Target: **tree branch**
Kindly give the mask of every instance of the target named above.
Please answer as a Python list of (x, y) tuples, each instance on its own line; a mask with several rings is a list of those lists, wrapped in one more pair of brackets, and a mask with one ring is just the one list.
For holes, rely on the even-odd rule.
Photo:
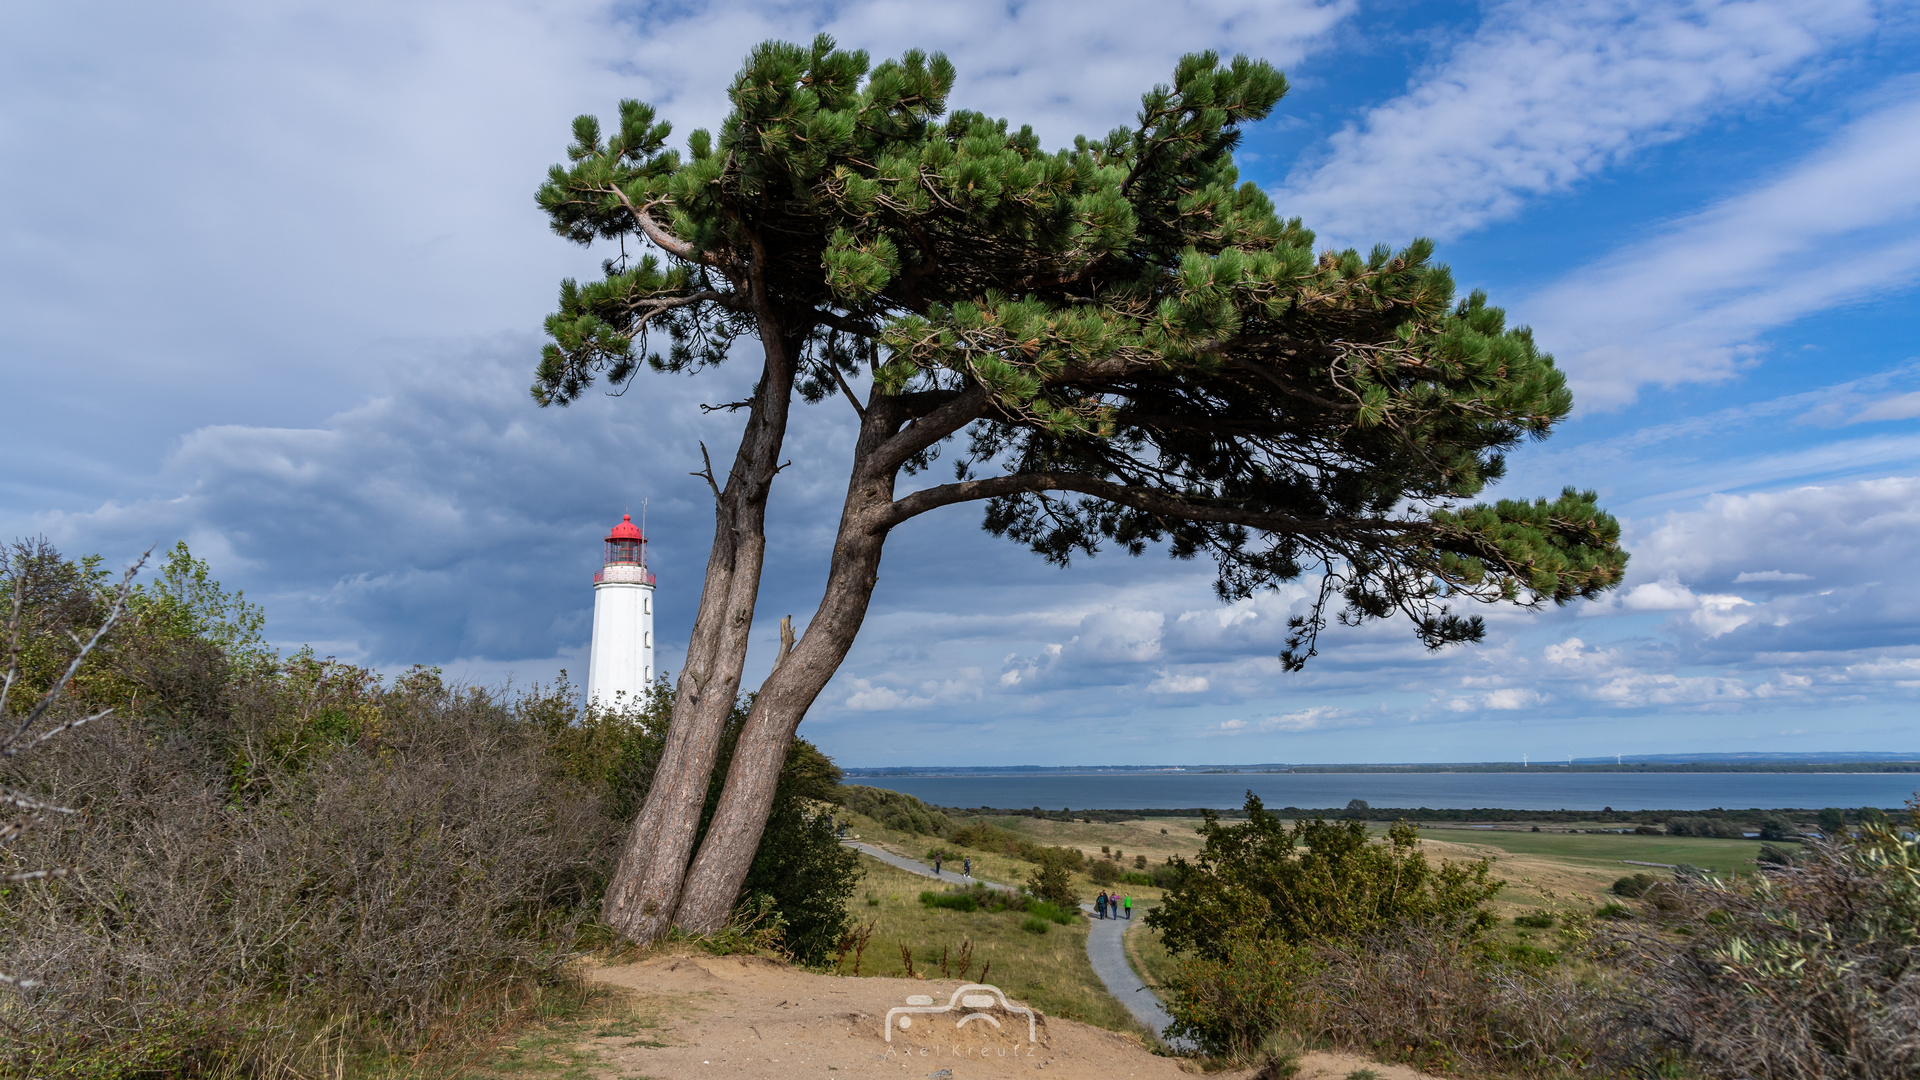
[(1431, 531), (1431, 527), (1422, 522), (1374, 518), (1335, 522), (1307, 521), (1287, 514), (1246, 510), (1136, 489), (1106, 480), (1069, 472), (1035, 471), (957, 482), (917, 491), (895, 501), (880, 523), (888, 529), (930, 510), (947, 505), (1011, 495), (1052, 491), (1071, 491), (1103, 499), (1149, 513), (1186, 520), (1240, 525), (1265, 531), (1301, 535), (1330, 535), (1358, 532), (1406, 533)]
[(692, 472), (688, 475), (705, 478), (717, 502), (721, 499), (722, 495), (713, 472), (711, 461), (708, 451), (703, 441), (700, 441), (700, 447), (704, 463), (704, 469)]

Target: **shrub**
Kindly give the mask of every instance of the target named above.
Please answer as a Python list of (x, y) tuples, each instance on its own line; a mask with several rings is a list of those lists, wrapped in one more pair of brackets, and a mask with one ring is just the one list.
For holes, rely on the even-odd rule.
[(1049, 932), (1051, 923), (1047, 920), (1036, 916), (1029, 915), (1021, 924), (1021, 930), (1035, 934), (1045, 934)]
[(1022, 838), (1012, 831), (983, 823), (973, 823), (954, 827), (948, 837), (954, 844), (979, 850), (1016, 855)]
[(1442, 923), (1465, 937), (1473, 937), (1494, 923), (1485, 904), (1503, 885), (1490, 877), (1491, 862), (1429, 864), (1418, 848), (1418, 830), (1403, 821), (1393, 826), (1385, 843), (1371, 842), (1361, 821), (1302, 820), (1287, 828), (1249, 792), (1244, 823), (1224, 827), (1208, 812), (1203, 850), (1159, 908), (1145, 916), (1147, 924), (1161, 931), (1169, 949), (1224, 961), (1239, 934), (1297, 944), (1359, 935), (1413, 923)]
[(1096, 886), (1105, 887), (1114, 885), (1121, 878), (1121, 872), (1113, 861), (1103, 860), (1093, 860), (1087, 871), (1089, 877)]
[(978, 910), (980, 906), (971, 892), (947, 893), (937, 893), (930, 891), (923, 891), (919, 898), (921, 903), (926, 906), (970, 913)]
[(1074, 907), (1075, 899), (1068, 870), (1063, 860), (1049, 860), (1036, 864), (1026, 883), (1029, 891), (1039, 898), (1064, 907)]
[(1071, 925), (1078, 917), (1078, 909), (1070, 903), (1063, 905), (1042, 899), (1035, 899), (1028, 903), (1025, 910), (1034, 916), (1060, 925)]
[(1215, 955), (1186, 960), (1170, 984), (1167, 1005), (1172, 1021), (1166, 1036), (1188, 1039), (1210, 1055), (1236, 1061), (1249, 1060), (1273, 1032), (1301, 1015), (1305, 985), (1317, 966), (1310, 952), (1294, 945), (1263, 945), (1240, 936)]
[(846, 785), (837, 789), (837, 801), (849, 810), (873, 819), (886, 828), (918, 835), (946, 837), (953, 831), (953, 823), (945, 814), (910, 795), (892, 790), (861, 785)]
[(1645, 894), (1659, 879), (1648, 873), (1641, 872), (1617, 879), (1613, 884), (1610, 891), (1619, 896), (1630, 898), (1636, 898)]
[[(445, 686), (435, 671), (417, 668), (393, 681), (304, 652), (282, 660), (259, 645), (257, 611), (225, 592), (181, 545), (74, 682), (58, 720), (113, 706), (119, 712), (3, 763), (4, 783), (84, 808), (85, 814), (22, 835), (0, 862), (0, 875), (33, 865), (71, 865), (78, 873), (53, 889), (0, 891), (0, 969), (46, 982), (31, 1007), (6, 1009), (0, 1074), (136, 1076), (335, 1072), (336, 1053), (415, 1053), (435, 1042), (484, 1034), (547, 987), (571, 987), (567, 966), (594, 914), (625, 823), (646, 791), (665, 726), (664, 693), (619, 714), (578, 714), (571, 685), (535, 686), (516, 697)], [(810, 745), (796, 741), (742, 900), (750, 935), (776, 931), (803, 957), (843, 922), (854, 862), (810, 800), (832, 794), (838, 771)], [(0, 607), (22, 599), (27, 684), (53, 678), (46, 643), (99, 613), (101, 575), (40, 545), (0, 555), (9, 570), (27, 550), (27, 587), (0, 583)]]
[(1766, 815), (1759, 824), (1758, 837), (1762, 841), (1778, 843), (1796, 839), (1796, 831), (1790, 822), (1780, 815)]
[(1671, 817), (1666, 824), (1667, 835), (1697, 837), (1739, 839), (1745, 834), (1738, 824), (1723, 818), (1692, 815)]
[(1595, 913), (1597, 917), (1616, 920), (1627, 920), (1633, 917), (1632, 911), (1628, 906), (1615, 902), (1610, 902), (1597, 909)]
[[(1665, 926), (1680, 933), (1631, 937), (1623, 956), (1647, 994), (1640, 1020), (1726, 1075), (1823, 1078), (1912, 1076), (1920, 1065), (1920, 912), (1920, 842), (1885, 828), (1864, 827), (1857, 839), (1812, 841), (1791, 863), (1733, 883), (1686, 877), (1671, 883), (1677, 913)], [(1909, 810), (1913, 828), (1920, 828), (1920, 806)]]
[(1538, 929), (1544, 929), (1551, 928), (1555, 923), (1555, 918), (1553, 914), (1543, 911), (1535, 911), (1513, 917), (1514, 923), (1519, 926)]

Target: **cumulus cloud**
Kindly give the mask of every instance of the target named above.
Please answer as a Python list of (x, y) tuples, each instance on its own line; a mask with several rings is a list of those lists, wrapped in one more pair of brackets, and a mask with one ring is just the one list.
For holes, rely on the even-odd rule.
[(1489, 8), (1478, 31), (1433, 70), (1419, 74), (1407, 94), (1368, 109), (1362, 119), (1333, 136), (1324, 158), (1297, 167), (1279, 194), (1284, 205), (1339, 243), (1403, 242), (1417, 235), (1452, 237), (1513, 214), (1530, 198), (1565, 190), (1648, 145), (1676, 138), (1721, 110), (1779, 92), (1785, 79), (1835, 45), (1862, 36), (1874, 27), (1874, 5), (1866, 0), (1696, 0), (1678, 5), (1650, 0), (1578, 0), (1551, 4), (1507, 2)]

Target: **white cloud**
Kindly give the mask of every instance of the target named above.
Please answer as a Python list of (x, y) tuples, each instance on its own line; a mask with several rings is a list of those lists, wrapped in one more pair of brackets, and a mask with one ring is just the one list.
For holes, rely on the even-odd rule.
[(821, 30), (833, 34), (843, 47), (867, 49), (877, 61), (913, 48), (946, 51), (959, 71), (953, 103), (1030, 124), (1052, 145), (1067, 145), (1075, 135), (1101, 136), (1114, 125), (1132, 122), (1142, 92), (1169, 79), (1179, 55), (1204, 49), (1262, 57), (1284, 67), (1298, 62), (1310, 47), (1358, 7), (1353, 0), (1108, 0), (1094, 18), (1086, 5), (1065, 0), (1009, 4), (987, 0), (951, 0), (937, 5), (909, 0), (860, 0), (838, 3), (725, 0), (695, 8), (669, 6), (644, 11), (638, 19), (632, 59), (657, 98), (666, 97), (689, 120), (710, 125), (722, 115), (724, 86), (749, 46), (770, 36), (804, 42)]
[(1800, 573), (1775, 570), (1741, 572), (1734, 580), (1735, 584), (1770, 582), (1790, 582), (1811, 580), (1811, 575)]
[(1147, 686), (1150, 692), (1170, 694), (1191, 694), (1204, 693), (1210, 689), (1210, 682), (1206, 677), (1197, 675), (1181, 675), (1164, 673)]
[[(1642, 386), (1725, 380), (1759, 355), (1761, 335), (1813, 313), (1907, 287), (1920, 275), (1920, 84), (1907, 83), (1903, 99), (1849, 124), (1826, 146), (1761, 187), (1718, 203), (1561, 280), (1517, 305), (1557, 357), (1583, 406), (1607, 408), (1630, 402)], [(1900, 409), (1891, 410), (1865, 419), (1892, 419)]]
[(1403, 242), (1417, 235), (1451, 237), (1514, 214), (1528, 198), (1564, 190), (1648, 145), (1678, 137), (1722, 109), (1779, 92), (1787, 79), (1832, 47), (1865, 34), (1874, 26), (1874, 5), (1866, 0), (1570, 0), (1556, 3), (1505, 2), (1489, 8), (1479, 31), (1433, 70), (1420, 74), (1407, 94), (1369, 110), (1361, 121), (1334, 135), (1325, 159), (1297, 168), (1280, 194), (1283, 207), (1339, 243)]
[(1486, 693), (1481, 700), (1484, 708), (1497, 711), (1512, 711), (1542, 704), (1548, 700), (1545, 695), (1535, 690), (1524, 688), (1504, 688)]
[(1264, 731), (1304, 732), (1335, 727), (1362, 726), (1368, 722), (1365, 717), (1355, 715), (1344, 709), (1326, 706), (1315, 706), (1306, 709), (1298, 710), (1263, 719), (1258, 726)]

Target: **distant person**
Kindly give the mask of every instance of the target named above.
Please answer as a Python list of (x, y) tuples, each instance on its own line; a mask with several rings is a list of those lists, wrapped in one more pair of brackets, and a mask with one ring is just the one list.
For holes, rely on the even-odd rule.
[(1129, 922), (1131, 918), (1131, 911), (1133, 904), (1131, 897), (1128, 895), (1123, 898), (1123, 908), (1125, 913), (1125, 917)]
[(1108, 902), (1108, 895), (1103, 889), (1097, 896), (1095, 904), (1097, 917), (1104, 919), (1106, 918), (1106, 910)]
[(963, 876), (971, 878), (971, 859), (968, 855), (963, 862)]
[(934, 868), (936, 877), (940, 875), (942, 871), (943, 856), (937, 853), (934, 857)]

